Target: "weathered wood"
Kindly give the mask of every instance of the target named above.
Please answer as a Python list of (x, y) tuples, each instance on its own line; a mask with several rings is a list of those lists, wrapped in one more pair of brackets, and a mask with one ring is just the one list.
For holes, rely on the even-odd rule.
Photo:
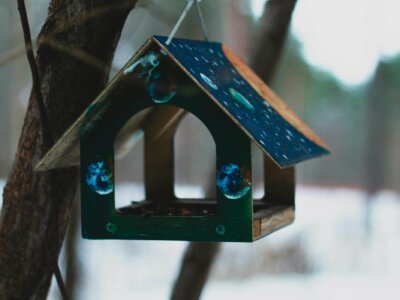
[[(32, 91), (14, 165), (4, 191), (4, 199), (0, 222), (0, 299), (45, 299), (49, 288), (51, 277), (61, 246), (69, 219), (71, 206), (78, 180), (78, 169), (72, 168), (44, 173), (34, 173), (33, 168), (45, 151), (36, 102), (36, 95)], [(38, 52), (36, 60), (42, 81), (41, 87), (49, 123), (54, 137), (59, 137), (64, 131), (82, 112), (87, 105), (99, 93), (106, 83), (114, 51), (126, 18), (130, 10), (134, 7), (136, 0), (124, 0), (110, 2), (105, 0), (73, 0), (67, 1), (53, 0), (50, 5), (48, 17), (39, 35)], [(60, 52), (44, 42), (47, 36), (61, 44), (76, 48), (104, 62), (105, 67), (101, 70)]]
[(253, 226), (253, 238), (254, 240), (258, 239), (279, 229), (292, 223), (294, 219), (294, 207), (286, 205), (287, 206), (281, 205), (283, 206), (274, 206), (268, 209), (259, 211), (254, 215)]

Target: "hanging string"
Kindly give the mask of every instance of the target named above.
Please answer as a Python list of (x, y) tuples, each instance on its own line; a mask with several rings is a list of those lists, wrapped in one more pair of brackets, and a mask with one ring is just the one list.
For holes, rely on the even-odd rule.
[(200, 6), (200, 1), (202, 0), (198, 0), (194, 3), (196, 3), (196, 9), (201, 25), (205, 41), (209, 41), (208, 34), (205, 22)]
[(186, 6), (178, 20), (170, 34), (166, 42), (166, 45), (169, 45), (176, 34), (183, 21), (187, 15), (194, 3), (196, 3), (196, 7), (197, 13), (199, 17), (205, 40), (208, 41), (208, 36), (203, 16), (200, 8), (200, 4), (199, 3), (203, 0), (188, 0), (188, 2)]

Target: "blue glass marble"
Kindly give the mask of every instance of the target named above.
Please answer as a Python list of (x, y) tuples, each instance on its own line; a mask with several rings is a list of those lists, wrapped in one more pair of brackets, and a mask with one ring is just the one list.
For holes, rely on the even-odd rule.
[(234, 199), (239, 199), (246, 195), (250, 191), (251, 185), (251, 180), (246, 176), (248, 176), (247, 172), (242, 172), (238, 165), (234, 164), (225, 164), (220, 169), (217, 174), (217, 185), (220, 191), (224, 194), (226, 198), (236, 200)]
[(148, 81), (146, 85), (147, 90), (152, 100), (156, 103), (161, 104), (169, 102), (176, 94), (176, 90), (177, 86), (176, 78), (173, 74), (167, 73), (165, 71), (157, 69), (152, 71), (149, 77)]
[(87, 169), (86, 177), (86, 181), (89, 187), (95, 192), (101, 195), (105, 195), (111, 193), (114, 189), (112, 169), (109, 162), (103, 161), (98, 161), (90, 164)]

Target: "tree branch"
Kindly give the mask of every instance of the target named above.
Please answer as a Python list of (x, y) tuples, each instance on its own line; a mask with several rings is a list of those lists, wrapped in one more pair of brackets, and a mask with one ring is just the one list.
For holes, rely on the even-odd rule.
[(183, 299), (188, 300), (195, 300), (199, 299), (203, 288), (206, 282), (212, 265), (219, 251), (220, 247), (220, 243), (205, 243), (201, 242), (197, 243), (193, 242), (188, 245), (183, 258), (182, 267), (179, 276), (176, 281), (173, 290), (171, 300), (179, 300)]
[[(23, 31), (25, 43), (25, 47), (28, 60), (30, 67), (32, 78), (33, 84), (33, 88), (36, 95), (37, 104), (39, 111), (41, 124), (42, 128), (42, 132), (44, 137), (44, 142), (49, 145), (53, 143), (48, 125), (41, 89), (41, 85), (36, 63), (34, 57), (32, 44), (31, 37), (30, 28), (25, 5), (24, 0), (18, 0), (18, 8), (20, 15)], [(55, 266), (55, 270), (54, 274), (62, 296), (64, 300), (68, 299), (67, 293), (65, 287), (59, 267), (56, 260)]]
[(289, 28), (291, 18), (297, 1), (295, 0), (270, 0), (266, 2), (263, 16), (262, 16), (260, 28), (255, 39), (259, 42), (254, 49), (251, 62), (251, 65), (256, 74), (261, 77), (266, 84), (271, 84), (277, 66), (284, 46)]
[[(78, 180), (78, 168), (70, 168), (44, 173), (34, 173), (33, 168), (46, 150), (41, 128), (40, 114), (36, 103), (41, 96), (35, 87), (31, 93), (14, 165), (4, 190), (3, 203), (0, 219), (0, 299), (45, 299), (47, 294), (56, 261), (63, 241)], [(36, 60), (37, 72), (42, 81), (39, 87), (42, 94), (43, 106), (46, 107), (48, 125), (55, 139), (59, 137), (82, 112), (103, 88), (107, 81), (113, 55), (128, 13), (136, 5), (136, 0), (108, 0), (73, 0), (69, 1), (51, 0), (48, 16), (38, 38), (38, 50)], [(44, 42), (48, 38), (55, 40), (63, 45), (68, 45), (93, 57), (104, 64), (101, 69), (91, 66), (72, 56), (59, 51)], [(85, 22), (73, 25), (73, 21), (80, 17), (90, 16), (95, 11), (102, 11), (99, 17), (91, 17)], [(109, 9), (112, 5), (116, 5), (116, 9)]]
[(40, 79), (37, 67), (34, 56), (31, 37), (30, 28), (28, 19), (24, 0), (17, 0), (20, 17), (23, 30), (24, 39), (25, 43), (25, 48), (27, 57), (30, 67), (32, 78), (33, 85), (33, 89), (36, 95), (37, 104), (39, 111), (43, 134), (45, 138), (45, 142), (49, 145), (54, 143), (53, 142), (49, 128), (42, 95), (41, 88)]

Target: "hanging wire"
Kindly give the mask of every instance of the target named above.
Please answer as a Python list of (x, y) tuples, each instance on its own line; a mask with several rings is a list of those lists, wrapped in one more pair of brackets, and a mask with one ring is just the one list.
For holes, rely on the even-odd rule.
[[(42, 127), (42, 131), (44, 143), (53, 144), (53, 141), (49, 127), (42, 94), (41, 89), (40, 78), (32, 47), (32, 43), (29, 22), (27, 15), (26, 8), (24, 0), (18, 0), (18, 8), (20, 15), (24, 38), (26, 54), (27, 56), (31, 71), (33, 86), (39, 111), (39, 116), (41, 123)], [(55, 269), (53, 272), (56, 278), (57, 283), (61, 293), (63, 300), (68, 300), (68, 296), (64, 281), (63, 280), (58, 263), (56, 260), (54, 267)]]
[(166, 45), (169, 45), (176, 34), (183, 21), (187, 15), (194, 3), (196, 3), (196, 8), (198, 16), (199, 17), (205, 40), (208, 41), (208, 36), (205, 23), (204, 20), (201, 10), (200, 5), (201, 0), (188, 0), (188, 2), (186, 6), (178, 20), (170, 34), (166, 42)]
[(69, 299), (67, 289), (62, 276), (58, 263), (56, 263), (55, 266), (54, 274), (61, 294), (63, 300), (67, 300)]

